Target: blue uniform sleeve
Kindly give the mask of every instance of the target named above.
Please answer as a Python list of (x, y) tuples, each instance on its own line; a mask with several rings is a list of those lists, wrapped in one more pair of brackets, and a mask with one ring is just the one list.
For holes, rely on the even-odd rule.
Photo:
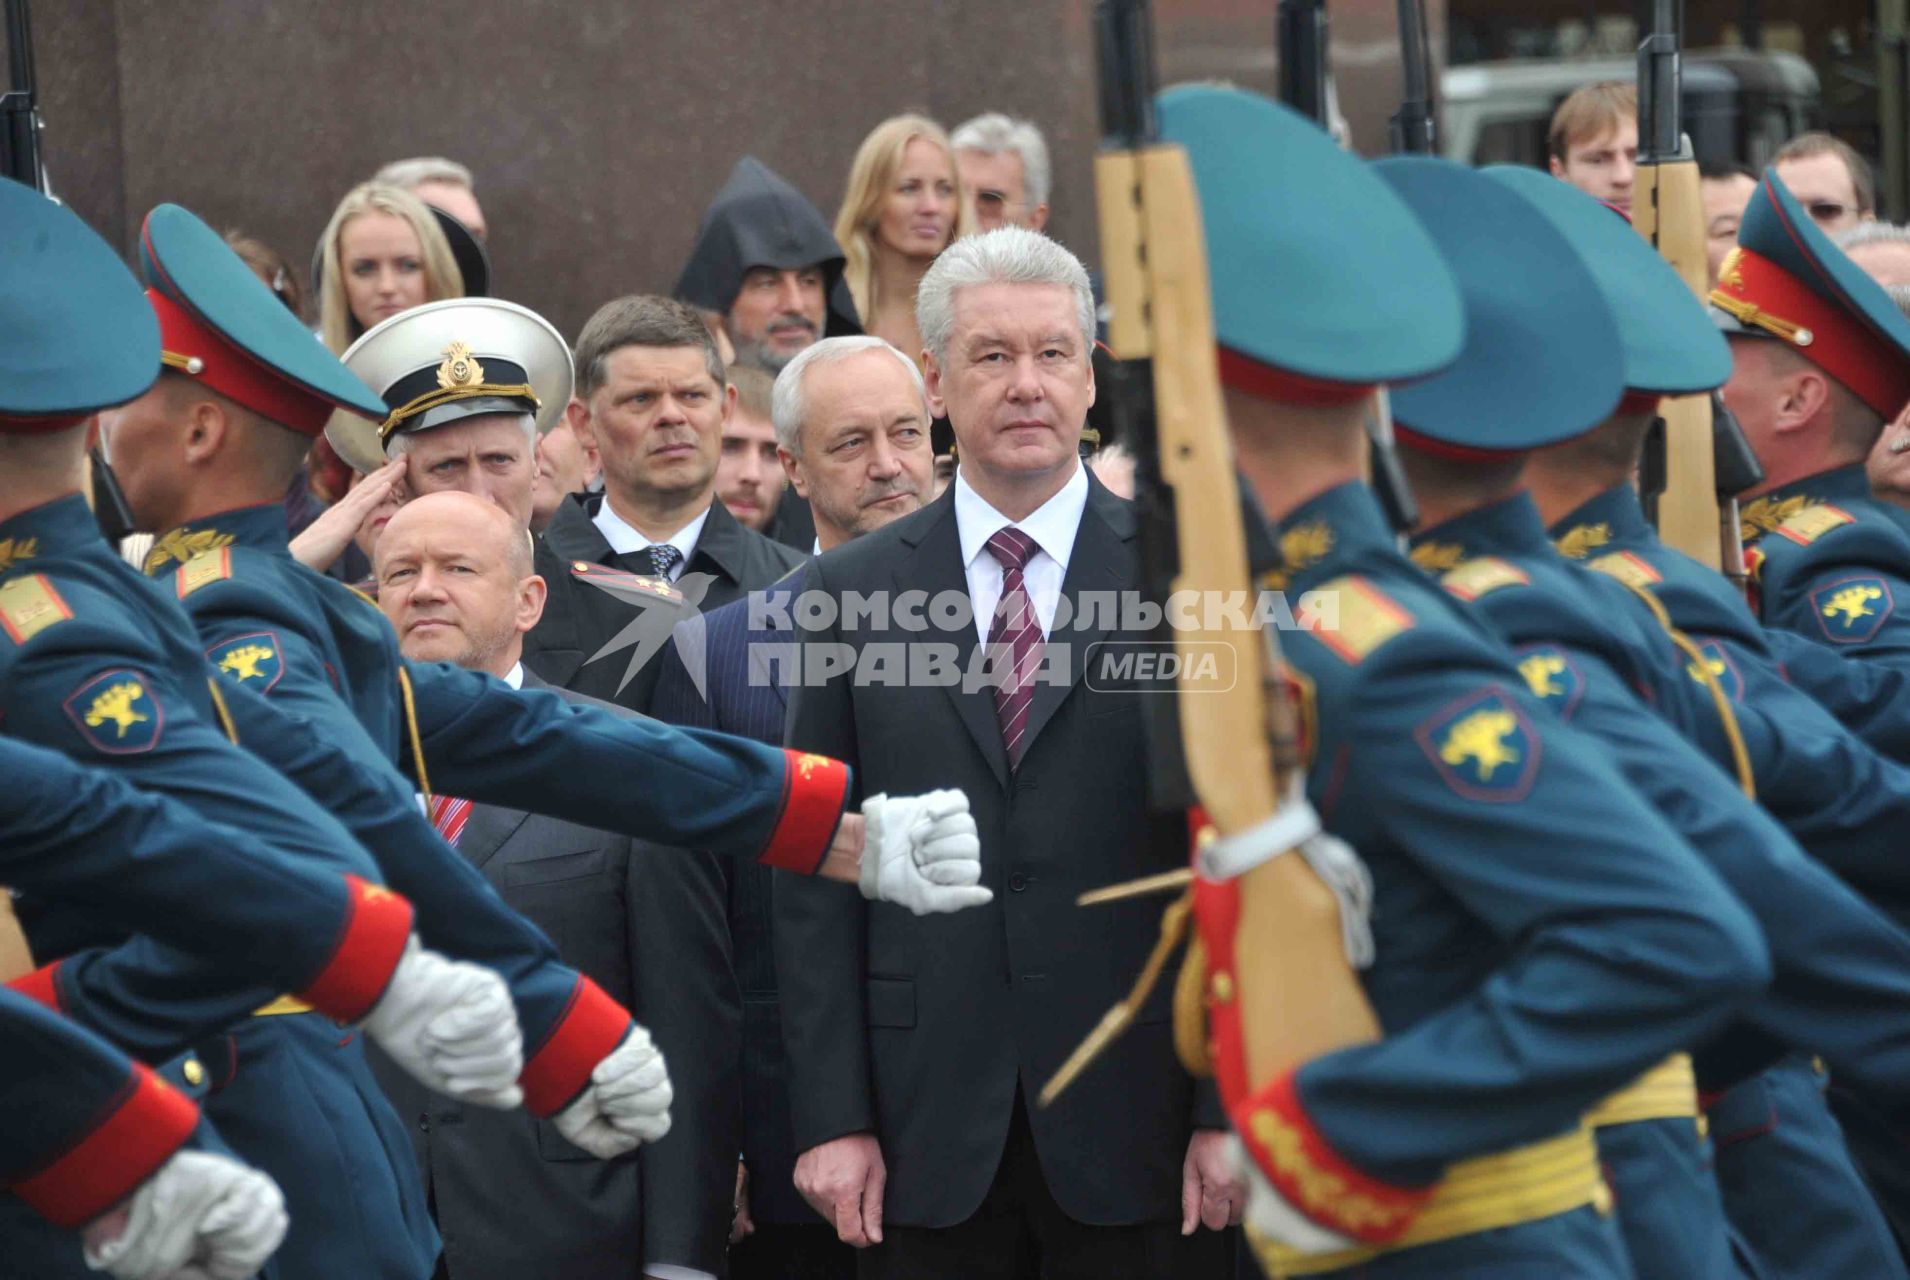
[(175, 801), (139, 791), (108, 771), (79, 766), (59, 755), (9, 739), (0, 739), (0, 772), (10, 780), (0, 796), (0, 879), (13, 888), (99, 915), (126, 934), (142, 933), (201, 957), (225, 975), (255, 971), (289, 991), (312, 991), (334, 1017), (353, 1020), (374, 1004), (400, 959), (411, 928), (409, 904), (362, 881), (294, 863), (232, 828), (207, 821)]
[(1344, 749), (1337, 803), (1370, 809), (1379, 833), (1505, 946), (1505, 959), (1471, 992), (1374, 1042), (1308, 1061), (1272, 1092), (1297, 1100), (1307, 1126), (1355, 1168), (1395, 1186), (1425, 1186), (1453, 1159), (1520, 1145), (1568, 1130), (1591, 1105), (1672, 1051), (1701, 1039), (1761, 990), (1770, 973), (1759, 931), (1740, 905), (1679, 837), (1615, 774), (1596, 746), (1534, 703), (1511, 668), (1482, 657), (1480, 647), (1426, 635), (1385, 647), (1366, 661), (1334, 732)]
[[(1745, 1021), (1785, 1048), (1823, 1054), (1838, 1077), (1859, 1083), (1882, 1100), (1910, 1097), (1910, 1039), (1903, 1031), (1910, 1008), (1910, 937), (1809, 857), (1770, 815), (1742, 793), (1735, 782), (1657, 717), (1646, 715), (1613, 671), (1584, 652), (1537, 646), (1519, 650), (1522, 659), (1549, 649), (1571, 664), (1580, 694), (1570, 707), (1572, 724), (1597, 739), (1628, 780), (1703, 858), (1758, 921), (1772, 954), (1773, 982), (1766, 995), (1745, 1009)], [(1730, 1061), (1699, 1055), (1702, 1087), (1719, 1090), (1768, 1064), (1758, 1061)]]
[(1865, 650), (1839, 651), (1811, 641), (1789, 630), (1771, 629), (1766, 635), (1774, 657), (1792, 683), (1830, 711), (1836, 720), (1877, 751), (1895, 760), (1910, 759), (1910, 666), (1865, 660)]
[[(1821, 505), (1796, 516), (1759, 542), (1757, 577), (1761, 616), (1766, 624), (1839, 651), (1860, 652), (1865, 659), (1910, 669), (1910, 578), (1910, 537), (1883, 518), (1860, 514), (1854, 517), (1833, 506)], [(1816, 521), (1798, 529), (1798, 520)]]
[(505, 904), (481, 873), (445, 843), (393, 769), (375, 754), (357, 757), (342, 750), (330, 720), (323, 727), (284, 706), (238, 687), (227, 694), (240, 741), (253, 745), (261, 757), (325, 805), (373, 855), (391, 887), (413, 901), (419, 934), (426, 944), (449, 955), (493, 967), (509, 985), (525, 1037), (526, 1065), (523, 1077), (527, 1108), (547, 1116), (567, 1105), (585, 1087), (589, 1070), (627, 1034), (630, 1016), (592, 982), (558, 960), (554, 946), (536, 926)]
[(0, 1185), (57, 1226), (77, 1229), (126, 1198), (188, 1140), (198, 1122), (197, 1106), (150, 1071), (75, 1025), (13, 993), (0, 988), (0, 1032), (10, 1052), (0, 1058), (0, 1093), (8, 1099), (8, 1122), (0, 1132)]
[(545, 691), (513, 691), (501, 681), (448, 665), (408, 663), (426, 767), (436, 788), (666, 844), (748, 859), (807, 874), (818, 869), (834, 837), (851, 790), (848, 768), (833, 757), (775, 749), (750, 740), (703, 730), (681, 729), (648, 719), (622, 719), (600, 709), (570, 704)]

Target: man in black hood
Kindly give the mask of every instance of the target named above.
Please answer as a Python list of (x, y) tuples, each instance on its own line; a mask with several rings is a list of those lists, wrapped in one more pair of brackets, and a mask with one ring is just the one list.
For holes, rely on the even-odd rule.
[(721, 315), (739, 362), (756, 365), (774, 374), (819, 337), (862, 333), (855, 306), (843, 279), (844, 256), (823, 216), (796, 188), (753, 156), (741, 158), (703, 216), (697, 240), (674, 291), (677, 298)]

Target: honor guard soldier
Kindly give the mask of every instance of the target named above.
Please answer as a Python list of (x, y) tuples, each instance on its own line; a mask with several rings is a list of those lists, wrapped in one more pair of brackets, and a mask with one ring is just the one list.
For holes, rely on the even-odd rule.
[(1730, 335), (1735, 367), (1724, 393), (1765, 469), (1765, 487), (1740, 511), (1755, 600), (1766, 625), (1881, 664), (1910, 670), (1910, 514), (1871, 497), (1863, 464), (1884, 425), (1910, 403), (1910, 321), (1876, 282), (1837, 248), (1772, 172), (1766, 171), (1743, 214), (1736, 247), (1725, 259), (1711, 299)]
[[(78, 492), (87, 416), (143, 393), (159, 370), (158, 332), (136, 283), (107, 246), (75, 217), (27, 188), (0, 181), (0, 220), (17, 232), (0, 262), (0, 345), (13, 372), (0, 393), (0, 706), (10, 735), (110, 769), (131, 784), (170, 795), (200, 816), (244, 831), (264, 850), (307, 867), (355, 874), (346, 919), (376, 941), (354, 981), (308, 983), (299, 990), (316, 1001), (280, 1000), (282, 967), (251, 960), (241, 976), (143, 937), (121, 944), (153, 984), (132, 984), (75, 956), (14, 980), (14, 988), (62, 1010), (121, 1047), (156, 1062), (238, 1019), (233, 1042), (257, 1062), (208, 1102), (208, 1113), (243, 1147), (249, 1126), (269, 1120), (301, 1126), (336, 1154), (333, 1125), (315, 1095), (338, 1053), (339, 1025), (313, 1006), (352, 1018), (371, 1010), (365, 1028), (434, 1089), (512, 1090), (522, 1055), (507, 995), (494, 975), (419, 951), (389, 967), (393, 940), (403, 948), (411, 926), (394, 915), (402, 901), (379, 885), (370, 858), (316, 804), (226, 739), (202, 652), (183, 613), (123, 563), (105, 542)], [(47, 956), (131, 934), (88, 908), (36, 907), (22, 901), (29, 941)], [(36, 1276), (84, 1275), (76, 1246), (4, 1207), (10, 1261)], [(322, 941), (315, 924), (284, 929), (279, 945), (306, 963), (309, 977), (333, 977), (303, 937)], [(369, 1195), (396, 1182), (363, 1165), (356, 1172)], [(179, 1068), (188, 1085), (205, 1085), (206, 1069), (191, 1057)], [(307, 1011), (287, 1017), (244, 1018), (247, 1011), (286, 1006)], [(379, 963), (390, 980), (371, 985)]]
[[(1162, 134), (1187, 149), (1200, 190), (1227, 407), (1240, 463), (1274, 525), (1277, 589), (1337, 606), (1337, 623), (1282, 636), (1310, 735), (1307, 795), (1330, 831), (1356, 848), (1373, 875), (1374, 961), (1362, 977), (1385, 1038), (1304, 1061), (1234, 1107), (1255, 1187), (1247, 1231), (1270, 1275), (1453, 1276), (1535, 1267), (1589, 1277), (1630, 1275), (1584, 1115), (1602, 1098), (1717, 1025), (1767, 980), (1767, 960), (1754, 923), (1682, 840), (1627, 788), (1594, 745), (1558, 721), (1528, 690), (1508, 652), (1399, 553), (1380, 506), (1360, 479), (1368, 442), (1363, 420), (1379, 383), (1433, 374), (1460, 354), (1466, 321), (1457, 289), (1434, 244), (1387, 185), (1302, 116), (1242, 91), (1188, 87), (1161, 96)], [(1609, 319), (1580, 337), (1586, 378), (1609, 406), (1621, 389), (1619, 341)], [(1203, 916), (1203, 938), (1219, 979), (1230, 947)], [(1238, 1018), (1218, 995), (1209, 1005), (1215, 1019)]]
[[(164, 205), (148, 218), (141, 247), (168, 368), (157, 388), (106, 422), (106, 440), (140, 520), (162, 530), (147, 566), (190, 611), (206, 654), (228, 689), (255, 692), (299, 731), (254, 733), (240, 716), (240, 736), (328, 804), (378, 857), (387, 876), (417, 904), (422, 928), (443, 947), (498, 968), (509, 983), (531, 1043), (522, 1082), (527, 1106), (592, 1153), (611, 1157), (667, 1129), (668, 1084), (659, 1055), (617, 1002), (556, 959), (548, 941), (501, 903), (479, 874), (438, 839), (412, 797), (438, 780), (465, 795), (865, 883), (865, 889), (923, 910), (958, 908), (980, 895), (973, 828), (959, 794), (889, 801), (861, 867), (862, 819), (842, 814), (847, 774), (837, 762), (615, 718), (453, 668), (404, 664), (387, 622), (367, 600), (291, 560), (277, 499), (307, 442), (336, 408), (383, 416), (381, 402), (278, 307), (211, 230), (184, 210)], [(438, 393), (444, 404), (501, 396), (467, 345), (468, 377), (454, 370)], [(455, 832), (458, 801), (439, 796), (433, 809), (446, 833)], [(608, 787), (601, 779), (634, 777), (647, 785)]]
[[(1399, 391), (1392, 403), (1422, 525), (1411, 556), (1512, 646), (1529, 685), (1559, 716), (1604, 744), (1626, 778), (1718, 872), (1763, 927), (1773, 957), (1773, 991), (1747, 1009), (1744, 1022), (1699, 1053), (1697, 1083), (1714, 1096), (1766, 1066), (1779, 1046), (1824, 1054), (1894, 1096), (1910, 1065), (1889, 1031), (1910, 1009), (1910, 938), (1804, 853), (1734, 780), (1679, 734), (1733, 713), (1706, 661), (1679, 647), (1627, 587), (1561, 557), (1520, 479), (1529, 451), (1580, 435), (1604, 420), (1570, 416), (1583, 319), (1573, 313), (1591, 295), (1620, 325), (1629, 398), (1708, 392), (1728, 375), (1729, 353), (1690, 289), (1650, 245), (1607, 207), (1533, 170), (1505, 168), (1482, 175), (1440, 161), (1401, 158), (1376, 165), (1438, 241), (1469, 300), (1469, 346), (1457, 365)], [(1698, 1112), (1691, 1059), (1679, 1055), (1591, 1113), (1633, 1264), (1639, 1275), (1737, 1276)], [(1793, 1208), (1773, 1222), (1767, 1203), (1728, 1202), (1745, 1239), (1787, 1259), (1786, 1240), (1814, 1243), (1816, 1276), (1894, 1275), (1898, 1263), (1820, 1099), (1806, 1090), (1812, 1113), (1792, 1120), (1793, 1138), (1816, 1133), (1828, 1144), (1824, 1164), (1786, 1169), (1780, 1145), (1751, 1140), (1730, 1154), (1734, 1175), (1755, 1162), (1758, 1177)], [(1529, 287), (1502, 289), (1512, 254), (1535, 259), (1514, 271)]]

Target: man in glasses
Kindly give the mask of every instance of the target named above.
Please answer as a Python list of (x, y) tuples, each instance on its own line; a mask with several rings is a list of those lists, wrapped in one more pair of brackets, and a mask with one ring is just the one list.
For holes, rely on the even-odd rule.
[(1008, 224), (1039, 231), (1048, 223), (1051, 170), (1047, 146), (1039, 129), (1029, 121), (1013, 119), (1001, 113), (986, 113), (964, 122), (951, 134), (963, 187), (972, 195), (980, 231), (991, 231)]
[(1780, 179), (1821, 229), (1833, 236), (1875, 217), (1875, 180), (1869, 163), (1848, 144), (1824, 132), (1809, 132), (1792, 139), (1777, 152), (1773, 162)]

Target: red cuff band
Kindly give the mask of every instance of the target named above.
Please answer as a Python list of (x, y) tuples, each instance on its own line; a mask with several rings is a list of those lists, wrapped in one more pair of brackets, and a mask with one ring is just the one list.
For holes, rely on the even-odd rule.
[(57, 1013), (65, 1014), (57, 982), (57, 972), (62, 962), (56, 961), (16, 978), (7, 984), (10, 989)]
[(310, 437), (320, 434), (333, 412), (332, 402), (295, 385), (203, 323), (156, 288), (145, 291), (160, 323), (163, 356), (168, 366), (288, 429)]
[(1432, 1195), (1435, 1188), (1404, 1188), (1372, 1178), (1346, 1162), (1309, 1121), (1297, 1093), (1293, 1071), (1278, 1076), (1259, 1094), (1231, 1110), (1235, 1127), (1261, 1172), (1292, 1206), (1316, 1223), (1367, 1244), (1383, 1245), (1400, 1238)]
[(783, 798), (777, 823), (758, 861), (764, 865), (805, 874), (814, 874), (821, 864), (836, 833), (847, 800), (850, 770), (841, 762), (821, 755), (786, 751)]
[(414, 913), (411, 904), (396, 892), (347, 874), (347, 916), (338, 945), (322, 971), (296, 995), (322, 1013), (340, 1022), (355, 1022), (371, 1010), (384, 993), (410, 938)]
[(71, 1229), (80, 1227), (119, 1203), (160, 1167), (186, 1140), (198, 1123), (199, 1111), (194, 1103), (141, 1064), (134, 1064), (132, 1076), (100, 1123), (48, 1167), (12, 1185), (11, 1191), (55, 1226)]
[(1809, 342), (1781, 338), (1795, 351), (1831, 375), (1886, 420), (1892, 419), (1910, 399), (1910, 363), (1891, 341), (1876, 333), (1865, 320), (1815, 291), (1769, 259), (1741, 247), (1727, 263), (1712, 297), (1754, 306), (1761, 315), (1809, 331)]
[(622, 1042), (632, 1022), (629, 1012), (586, 976), (580, 975), (564, 1013), (542, 1044), (529, 1056), (520, 1079), (526, 1109), (535, 1116), (547, 1119), (571, 1103), (587, 1086), (592, 1069)]

